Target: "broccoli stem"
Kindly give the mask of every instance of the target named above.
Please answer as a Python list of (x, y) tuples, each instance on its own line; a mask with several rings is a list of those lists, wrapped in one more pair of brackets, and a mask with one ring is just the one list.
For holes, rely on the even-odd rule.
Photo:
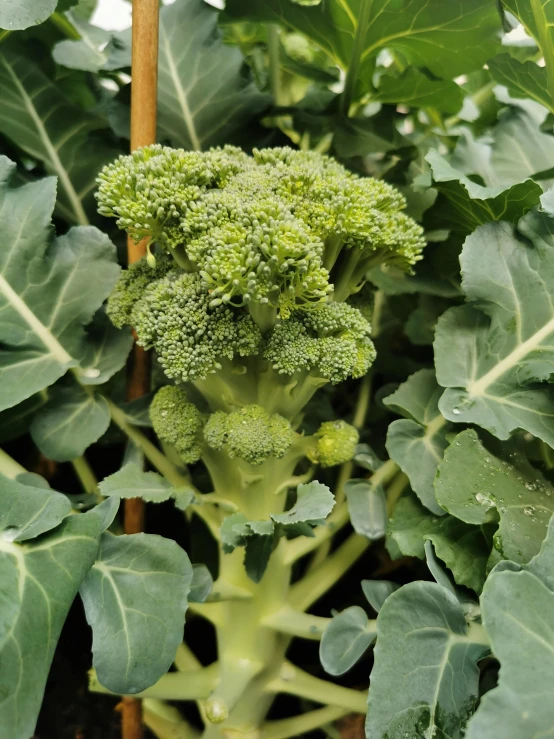
[(277, 308), (268, 303), (262, 303), (254, 301), (248, 304), (248, 308), (250, 315), (260, 330), (262, 334), (269, 332), (275, 325), (277, 318)]
[(194, 272), (198, 271), (198, 267), (190, 260), (188, 256), (184, 245), (181, 244), (170, 249), (170, 253), (171, 253), (175, 261), (184, 271), (189, 272)]

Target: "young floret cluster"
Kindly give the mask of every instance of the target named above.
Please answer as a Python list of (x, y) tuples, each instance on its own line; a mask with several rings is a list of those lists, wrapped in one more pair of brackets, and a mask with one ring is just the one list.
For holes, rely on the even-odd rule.
[(282, 458), (290, 448), (296, 436), (289, 422), (279, 414), (270, 414), (262, 407), (258, 405), (248, 405), (235, 412), (227, 413), (219, 411), (210, 416), (204, 428), (204, 437), (209, 446), (216, 450), (224, 449), (231, 458), (237, 457), (253, 465), (259, 465), (271, 457)]
[(156, 393), (150, 407), (150, 416), (154, 430), (160, 440), (173, 445), (182, 459), (187, 464), (192, 464), (200, 459), (202, 451), (202, 429), (204, 425), (205, 418), (193, 403), (189, 402), (186, 392), (183, 388), (176, 386), (165, 386)]
[(101, 214), (116, 217), (118, 226), (137, 238), (147, 237), (172, 253), (180, 263), (190, 264), (199, 274), (214, 307), (222, 304), (271, 306), (285, 319), (295, 310), (313, 310), (334, 291), (336, 300), (344, 300), (355, 291), (369, 268), (385, 260), (407, 269), (419, 259), (424, 244), (420, 227), (403, 212), (406, 204), (402, 194), (386, 183), (353, 175), (332, 158), (312, 152), (299, 152), (289, 148), (256, 150), (252, 158), (232, 146), (201, 153), (181, 151), (158, 145), (142, 149), (105, 167), (99, 177), (98, 201)]
[(243, 357), (258, 354), (262, 341), (261, 333), (248, 314), (236, 311), (224, 305), (210, 307), (210, 297), (203, 286), (199, 273), (187, 273), (177, 269), (166, 271), (165, 275), (146, 284), (143, 280), (145, 267), (143, 260), (124, 272), (108, 302), (108, 313), (115, 325), (131, 324), (136, 330), (139, 344), (147, 349), (154, 348), (167, 375), (181, 382), (203, 380), (221, 368), (221, 361), (236, 356)]
[(364, 376), (375, 359), (375, 349), (370, 337), (371, 327), (360, 311), (346, 303), (329, 302), (323, 305), (319, 310), (307, 313), (295, 314), (288, 320), (278, 322), (274, 330), (267, 340), (263, 355), (279, 374), (293, 375), (300, 372), (310, 372), (336, 384), (350, 377), (357, 378)]
[(314, 436), (315, 446), (308, 452), (307, 456), (312, 462), (317, 463), (323, 467), (329, 467), (339, 465), (349, 461), (353, 458), (359, 439), (359, 434), (355, 427), (341, 420), (322, 423), (320, 427)]

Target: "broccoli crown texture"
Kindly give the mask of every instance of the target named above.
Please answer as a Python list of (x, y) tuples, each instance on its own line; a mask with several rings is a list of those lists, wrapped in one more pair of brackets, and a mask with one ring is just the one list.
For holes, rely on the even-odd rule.
[(163, 276), (148, 282), (143, 279), (147, 267), (143, 259), (123, 273), (108, 303), (108, 313), (115, 325), (121, 326), (129, 323), (135, 328), (140, 346), (155, 349), (167, 376), (183, 382), (207, 379), (208, 375), (221, 369), (220, 361), (238, 356), (247, 356), (259, 353), (262, 340), (260, 331), (246, 312), (237, 311), (223, 305), (210, 307), (210, 297), (204, 288), (199, 273), (187, 273), (178, 269), (162, 272), (164, 263), (160, 262), (159, 269)]
[(220, 411), (213, 413), (209, 418), (204, 428), (204, 438), (211, 447), (217, 450), (225, 449), (230, 457), (237, 457), (246, 461), (253, 465), (259, 465), (270, 457), (281, 458), (285, 455), (294, 440), (296, 435), (288, 421), (278, 414), (270, 414), (262, 407), (258, 405), (248, 405), (235, 412), (227, 413)]
[(294, 314), (290, 319), (278, 322), (266, 342), (263, 355), (280, 374), (292, 375), (298, 372), (312, 372), (336, 384), (350, 377), (359, 378), (366, 374), (375, 357), (375, 349), (370, 338), (371, 326), (359, 310), (346, 303), (331, 302), (322, 305), (319, 310), (300, 314)]
[[(222, 303), (240, 306), (255, 302), (276, 307), (286, 319), (294, 309), (309, 310), (326, 299), (333, 289), (333, 268), (336, 262), (343, 276), (359, 283), (365, 269), (384, 259), (407, 269), (418, 260), (424, 244), (420, 227), (402, 211), (407, 203), (397, 190), (384, 182), (358, 177), (328, 156), (286, 148), (255, 150), (252, 158), (232, 146), (197, 154), (155, 145), (121, 157), (101, 171), (97, 196), (101, 214), (116, 217), (118, 226), (137, 238), (147, 237), (167, 248), (183, 247), (190, 262), (197, 269), (214, 305)], [(361, 252), (354, 260), (360, 267), (338, 260), (341, 250)], [(350, 291), (341, 285), (340, 299)]]
[(202, 438), (201, 433), (204, 423), (204, 417), (195, 405), (188, 401), (185, 390), (177, 386), (165, 386), (156, 393), (150, 407), (150, 415), (154, 430), (159, 439), (173, 445), (185, 463), (190, 464), (200, 460), (202, 448)]
[(308, 453), (308, 457), (312, 462), (317, 463), (324, 467), (329, 467), (342, 464), (352, 459), (359, 439), (359, 434), (355, 427), (341, 420), (322, 423), (320, 427), (314, 436), (315, 442), (315, 448)]

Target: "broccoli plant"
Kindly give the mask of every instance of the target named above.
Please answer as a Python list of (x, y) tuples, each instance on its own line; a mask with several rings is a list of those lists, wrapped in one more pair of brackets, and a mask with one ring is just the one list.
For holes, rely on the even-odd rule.
[(548, 0), (277, 0), (133, 0), (133, 28), (119, 32), (97, 27), (102, 10), (117, 13), (113, 0), (11, 0), (0, 9), (0, 739), (278, 739), (366, 735), (365, 739), (529, 739), (554, 735), (554, 681), (554, 300), (554, 13)]

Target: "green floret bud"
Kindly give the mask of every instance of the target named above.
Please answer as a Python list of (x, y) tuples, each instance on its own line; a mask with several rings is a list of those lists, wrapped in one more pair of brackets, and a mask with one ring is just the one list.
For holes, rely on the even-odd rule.
[(296, 436), (289, 422), (279, 414), (270, 414), (262, 407), (258, 405), (248, 405), (237, 411), (230, 413), (219, 411), (210, 416), (204, 428), (204, 438), (211, 447), (217, 450), (225, 449), (230, 458), (237, 457), (253, 465), (259, 465), (271, 457), (282, 458), (289, 449)]
[(130, 318), (137, 333), (138, 343), (146, 348), (154, 348), (167, 376), (182, 382), (207, 379), (208, 375), (221, 369), (221, 360), (254, 355), (260, 351), (262, 338), (259, 330), (247, 314), (229, 308), (222, 304), (214, 306), (211, 298), (204, 288), (199, 274), (173, 270), (164, 277), (150, 284), (134, 307)]
[(154, 430), (160, 440), (173, 445), (185, 463), (192, 464), (200, 459), (202, 451), (202, 429), (204, 425), (205, 418), (194, 404), (188, 401), (186, 392), (183, 388), (176, 386), (165, 386), (157, 392), (151, 404), (150, 415)]
[(339, 421), (323, 422), (314, 436), (315, 446), (307, 455), (311, 462), (317, 463), (324, 467), (329, 467), (339, 465), (349, 461), (353, 458), (359, 439), (359, 433), (355, 427), (339, 419)]
[(299, 372), (308, 372), (336, 384), (350, 377), (359, 378), (366, 374), (375, 358), (375, 349), (370, 338), (371, 326), (359, 310), (345, 303), (332, 302), (323, 305), (317, 310), (295, 315), (288, 320), (279, 322), (267, 341), (263, 356), (267, 359), (275, 370), (281, 374), (293, 375)]
[(131, 265), (122, 272), (108, 300), (107, 307), (107, 314), (114, 325), (118, 328), (131, 324), (131, 316), (134, 306), (142, 296), (147, 287), (154, 281), (165, 275), (174, 265), (173, 260), (166, 255), (157, 256), (155, 268), (148, 264), (147, 258), (143, 258)]

